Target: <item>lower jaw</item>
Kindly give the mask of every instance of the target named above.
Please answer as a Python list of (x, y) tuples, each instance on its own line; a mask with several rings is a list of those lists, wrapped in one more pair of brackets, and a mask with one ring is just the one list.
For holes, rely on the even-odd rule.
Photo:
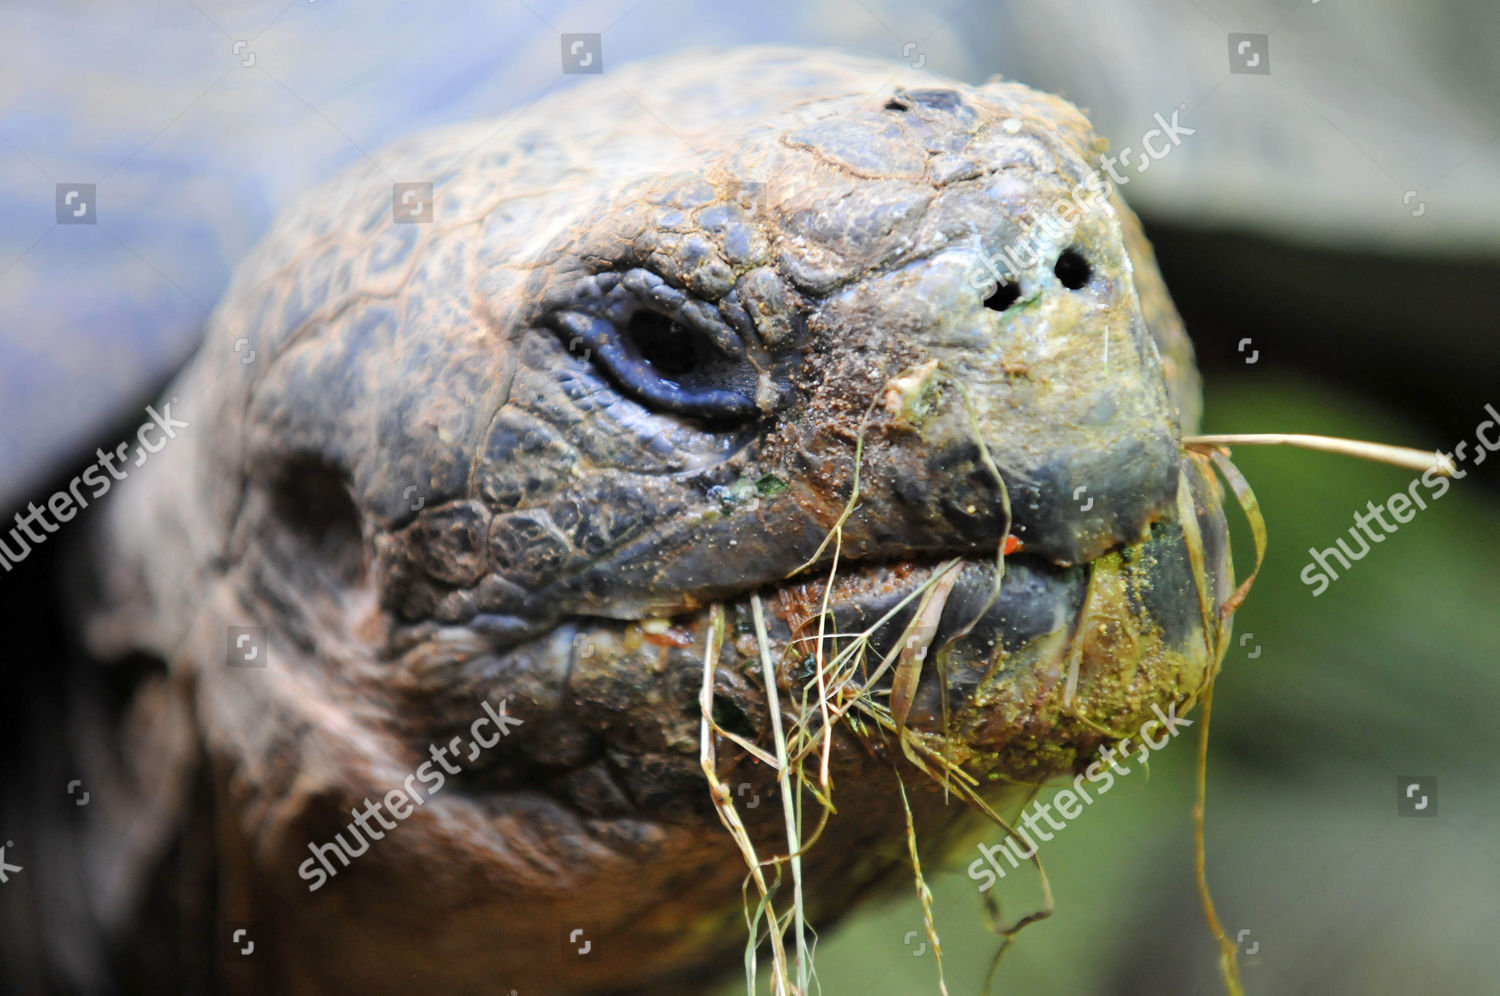
[[(913, 680), (912, 669), (919, 669), (904, 725), (922, 746), (981, 781), (1035, 783), (1075, 769), (1102, 744), (1135, 734), (1160, 708), (1191, 703), (1214, 673), (1221, 630), (1217, 610), (1226, 586), (1194, 569), (1182, 528), (1162, 523), (1142, 543), (1112, 552), (1082, 567), (1061, 568), (1022, 556), (1007, 558), (1001, 577), (994, 561), (970, 560), (865, 568), (836, 578), (778, 589), (770, 607), (772, 652), (790, 659), (785, 685), (816, 685), (814, 649), (818, 644), (819, 614), (827, 598), (826, 634), (864, 634), (823, 639), (824, 685), (831, 684), (830, 663), (842, 664), (862, 700), (850, 710), (875, 739), (893, 742), (892, 686)], [(942, 611), (930, 635), (912, 623), (927, 591), (934, 604), (941, 596), (935, 579), (946, 572), (951, 583), (945, 602), (927, 607), (929, 616)]]

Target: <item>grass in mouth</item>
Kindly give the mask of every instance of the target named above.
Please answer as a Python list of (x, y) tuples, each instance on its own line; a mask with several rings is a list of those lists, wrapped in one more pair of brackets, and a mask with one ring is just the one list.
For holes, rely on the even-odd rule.
[[(1011, 514), (1004, 478), (985, 444), (964, 386), (940, 371), (922, 366), (893, 377), (867, 409), (856, 438), (851, 491), (845, 507), (814, 554), (792, 574), (809, 570), (832, 548), (814, 637), (795, 632), (781, 652), (786, 658), (810, 642), (814, 681), (805, 682), (794, 716), (784, 723), (777, 678), (778, 664), (768, 637), (761, 598), (752, 594), (750, 604), (773, 744), (769, 751), (721, 727), (713, 719), (714, 676), (727, 632), (725, 606), (713, 604), (704, 651), (701, 693), (700, 760), (719, 818), (739, 849), (748, 870), (742, 889), (748, 937), (744, 957), (748, 993), (756, 994), (761, 944), (769, 946), (772, 961), (768, 990), (775, 996), (808, 996), (819, 988), (813, 962), (817, 936), (806, 918), (802, 858), (817, 842), (835, 811), (830, 765), (831, 729), (842, 722), (862, 738), (894, 744), (914, 768), (986, 816), (1008, 836), (1022, 842), (1018, 832), (981, 797), (979, 782), (944, 750), (949, 721), (944, 695), (941, 736), (922, 735), (905, 723), (926, 659), (933, 658), (941, 673), (943, 650), (969, 633), (999, 597)], [(843, 550), (843, 528), (859, 502), (864, 440), (871, 413), (894, 386), (912, 382), (915, 390), (928, 391), (928, 380), (940, 380), (959, 392), (984, 464), (1000, 489), (1007, 526), (997, 547), (993, 589), (976, 616), (929, 656), (943, 608), (963, 560), (949, 559), (865, 630), (854, 633), (833, 632), (831, 602)], [(1314, 436), (1187, 436), (1184, 448), (1208, 479), (1221, 474), (1243, 510), (1253, 538), (1256, 566), (1221, 604), (1214, 607), (1193, 496), (1185, 481), (1179, 488), (1179, 517), (1195, 578), (1211, 663), (1201, 689), (1202, 711), (1194, 809), (1195, 873), (1206, 922), (1220, 949), (1220, 972), (1230, 996), (1242, 995), (1235, 943), (1227, 937), (1215, 909), (1208, 884), (1204, 835), (1208, 735), (1213, 684), (1230, 642), (1229, 619), (1245, 598), (1264, 561), (1267, 530), (1252, 489), (1229, 458), (1228, 444), (1289, 444), (1412, 466), (1428, 455), (1412, 450)], [(776, 772), (785, 828), (786, 851), (762, 858), (751, 839), (729, 787), (719, 779), (715, 735), (737, 746)], [(985, 991), (989, 992), (1002, 958), (1020, 930), (1052, 914), (1056, 904), (1039, 852), (1031, 847), (1043, 897), (1039, 908), (1006, 925), (994, 896), (984, 895), (986, 918), (1001, 942), (989, 969)], [(927, 935), (936, 957), (939, 991), (946, 996), (940, 940), (921, 863), (914, 820), (901, 770), (892, 766), (906, 821), (906, 840)], [(916, 607), (899, 639), (871, 670), (871, 639), (915, 601)], [(1084, 717), (1077, 709), (1079, 648), (1070, 653), (1063, 703), (1068, 713), (1116, 740), (1123, 736)], [(804, 800), (811, 798), (819, 810), (815, 825), (807, 832)], [(876, 691), (881, 679), (894, 668), (890, 692)], [(789, 878), (790, 898), (781, 896)]]

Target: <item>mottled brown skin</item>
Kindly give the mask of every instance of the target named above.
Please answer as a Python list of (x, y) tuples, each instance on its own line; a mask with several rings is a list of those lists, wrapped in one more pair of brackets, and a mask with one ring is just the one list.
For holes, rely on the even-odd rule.
[[(1090, 202), (1072, 236), (1019, 275), (1019, 301), (999, 312), (978, 264), (1087, 177), (1103, 147), (1071, 105), (1010, 83), (973, 86), (830, 52), (748, 50), (691, 54), (611, 74), (508, 118), (424, 134), (361, 164), (302, 202), (241, 268), (198, 357), (172, 389), (195, 428), (127, 483), (110, 510), (96, 561), (106, 576), (89, 634), (101, 659), (144, 651), (167, 660), (167, 677), (143, 690), (135, 708), (142, 733), (121, 746), (155, 773), (135, 803), (144, 824), (182, 823), (197, 757), (212, 787), (216, 924), (255, 923), (259, 958), (221, 960), (224, 984), (247, 991), (603, 992), (733, 966), (743, 945), (742, 861), (714, 811), (697, 756), (706, 605), (723, 599), (734, 631), (714, 679), (719, 718), (768, 746), (766, 699), (748, 626), (748, 594), (760, 590), (770, 611), (784, 705), (807, 675), (782, 648), (819, 599), (826, 565), (790, 582), (847, 506), (862, 432), (861, 497), (845, 525), (835, 615), (863, 620), (951, 556), (968, 561), (940, 635), (944, 640), (984, 607), (1002, 537), (1020, 538), (997, 603), (969, 637), (946, 650), (945, 687), (928, 667), (910, 725), (994, 790), (1080, 769), (1108, 729), (1134, 731), (1154, 703), (1189, 702), (1212, 672), (1227, 559), (1218, 491), (1183, 454), (1179, 434), (1198, 414), (1193, 356), (1133, 217), (1117, 197)], [(905, 777), (925, 848), (935, 852), (966, 815), (876, 738), (839, 726), (832, 751), (838, 816), (805, 862), (812, 921), (823, 927), (907, 860), (893, 766)], [(500, 698), (524, 724), (316, 893), (296, 873), (311, 843), (331, 840), (363, 800), (383, 795)], [(780, 818), (767, 769), (721, 740), (719, 776), (764, 800), (743, 812), (766, 853), (775, 851)], [(434, 181), (435, 223), (392, 224), (391, 181)], [(269, 628), (269, 668), (225, 667), (227, 625)], [(1193, 570), (1178, 519), (1180, 487), (1204, 536), (1206, 569)], [(1088, 261), (1091, 278), (1070, 290), (1052, 269), (1070, 246)], [(592, 959), (565, 956), (563, 942), (575, 925), (595, 940)], [(1081, 668), (1077, 704), (1062, 702), (1069, 662)], [(638, 328), (667, 329), (669, 349), (645, 348)], [(915, 393), (886, 397), (893, 379), (916, 370)], [(645, 633), (646, 617), (672, 617), (667, 635)], [(977, 433), (1005, 481), (987, 472)]]

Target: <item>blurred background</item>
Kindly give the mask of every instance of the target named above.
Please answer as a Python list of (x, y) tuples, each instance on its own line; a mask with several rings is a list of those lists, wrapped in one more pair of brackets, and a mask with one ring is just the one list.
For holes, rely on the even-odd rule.
[[(1194, 131), (1144, 173), (1121, 167), (1204, 366), (1207, 432), (1315, 431), (1451, 451), (1500, 403), (1500, 11), (1494, 0), (1244, 0), (1098, 0), (762, 2), (717, 10), (676, 0), (440, 2), (178, 2), (5, 6), (0, 125), (0, 510), (46, 493), (45, 482), (138, 405), (191, 351), (235, 265), (291, 197), (399, 137), (431, 125), (506, 113), (591, 75), (565, 71), (561, 34), (588, 34), (604, 78), (625, 62), (689, 46), (789, 42), (856, 49), (975, 83), (995, 73), (1064, 95), (1084, 108), (1116, 149), (1138, 145), (1159, 114)], [(1249, 993), (1500, 993), (1500, 780), (1491, 761), (1500, 753), (1500, 458), (1476, 468), (1317, 597), (1298, 577), (1312, 547), (1329, 548), (1367, 505), (1409, 486), (1410, 472), (1299, 452), (1240, 448), (1234, 457), (1259, 494), (1272, 546), (1217, 685), (1209, 765), (1207, 863), (1220, 914), (1239, 947)], [(1057, 895), (1057, 914), (1022, 933), (1000, 967), (994, 991), (1026, 994), (1222, 992), (1192, 882), (1193, 743), (1184, 738), (1121, 781), (1041, 850)], [(863, 909), (821, 938), (817, 962), (824, 993), (938, 992), (915, 897)], [(996, 946), (965, 868), (973, 850), (926, 856), (950, 993), (979, 992)], [(1003, 882), (1007, 914), (1027, 911), (1037, 896), (1035, 877)], [(1429, 805), (1417, 812), (1404, 789), (1415, 782)], [(11, 657), (3, 676), (37, 665)], [(0, 600), (25, 579), (0, 580)]]

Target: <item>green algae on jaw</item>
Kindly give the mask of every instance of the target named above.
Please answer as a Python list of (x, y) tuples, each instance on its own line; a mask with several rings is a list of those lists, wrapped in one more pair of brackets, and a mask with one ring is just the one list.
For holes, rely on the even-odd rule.
[(717, 499), (724, 507), (732, 506), (759, 497), (773, 497), (789, 490), (789, 485), (782, 479), (773, 473), (767, 473), (756, 479), (742, 477), (727, 485), (716, 486), (709, 491), (710, 499)]
[(762, 497), (768, 497), (780, 494), (788, 490), (790, 485), (774, 474), (767, 473), (754, 482), (755, 493)]

